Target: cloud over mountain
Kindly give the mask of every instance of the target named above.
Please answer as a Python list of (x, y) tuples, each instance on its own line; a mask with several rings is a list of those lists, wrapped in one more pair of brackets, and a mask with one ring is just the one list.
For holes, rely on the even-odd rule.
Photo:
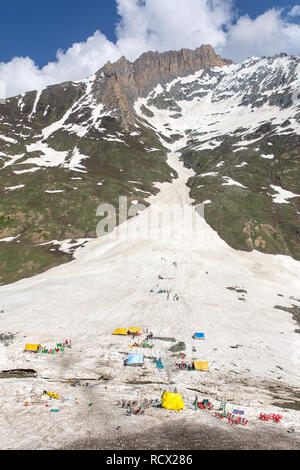
[(5, 81), (7, 97), (29, 90), (42, 88), (48, 85), (64, 81), (81, 79), (96, 71), (109, 60), (113, 62), (123, 55), (132, 61), (144, 52), (150, 50), (166, 51), (187, 48), (193, 49), (204, 43), (210, 44), (221, 54), (238, 61), (242, 60), (252, 55), (272, 55), (278, 52), (285, 52), (298, 55), (300, 40), (300, 25), (296, 22), (300, 9), (300, 4), (288, 9), (272, 9), (253, 19), (248, 16), (237, 16), (233, 0), (116, 0), (120, 19), (116, 26), (116, 43), (109, 40), (98, 30), (84, 42), (74, 43), (67, 51), (57, 50), (56, 60), (40, 68), (28, 57), (15, 57), (9, 63), (0, 62), (0, 80)]

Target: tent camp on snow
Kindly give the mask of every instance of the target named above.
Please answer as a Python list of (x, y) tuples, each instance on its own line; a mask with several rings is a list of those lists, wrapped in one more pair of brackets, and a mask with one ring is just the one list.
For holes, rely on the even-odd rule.
[(144, 358), (142, 354), (129, 354), (127, 358), (124, 362), (125, 367), (126, 366), (139, 367), (143, 366), (144, 362)]

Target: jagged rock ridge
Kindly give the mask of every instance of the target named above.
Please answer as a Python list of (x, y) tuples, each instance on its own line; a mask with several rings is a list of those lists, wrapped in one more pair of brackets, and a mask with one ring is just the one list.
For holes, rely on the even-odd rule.
[(134, 102), (140, 97), (144, 97), (154, 88), (159, 84), (164, 84), (169, 82), (176, 78), (187, 76), (201, 70), (218, 66), (220, 67), (234, 63), (230, 60), (221, 58), (210, 45), (203, 45), (194, 51), (187, 49), (162, 53), (156, 52), (148, 52), (143, 54), (133, 63), (129, 62), (124, 56), (113, 64), (109, 62), (102, 68), (96, 74), (98, 78), (105, 78), (104, 82), (96, 80), (95, 84), (94, 91), (98, 89), (102, 98), (102, 102), (110, 109), (118, 108), (123, 125), (134, 125), (134, 116), (132, 110)]

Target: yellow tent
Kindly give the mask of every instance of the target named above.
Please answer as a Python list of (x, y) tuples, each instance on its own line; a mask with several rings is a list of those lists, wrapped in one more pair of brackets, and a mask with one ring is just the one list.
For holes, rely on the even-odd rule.
[(38, 344), (35, 345), (31, 344), (27, 344), (25, 348), (25, 351), (28, 352), (34, 352), (39, 353), (42, 348), (42, 346)]
[(172, 410), (176, 410), (178, 411), (184, 409), (184, 405), (183, 400), (180, 394), (177, 394), (165, 392), (163, 396), (163, 402), (162, 407), (168, 409)]
[(56, 394), (51, 392), (47, 392), (46, 395), (52, 398), (59, 399), (59, 394)]
[(117, 329), (111, 334), (116, 335), (125, 335), (126, 337), (127, 333), (127, 329)]
[(209, 363), (207, 362), (199, 361), (195, 361), (194, 364), (195, 370), (205, 371), (209, 371)]
[(142, 331), (142, 329), (140, 328), (132, 327), (127, 330), (131, 333), (138, 333)]

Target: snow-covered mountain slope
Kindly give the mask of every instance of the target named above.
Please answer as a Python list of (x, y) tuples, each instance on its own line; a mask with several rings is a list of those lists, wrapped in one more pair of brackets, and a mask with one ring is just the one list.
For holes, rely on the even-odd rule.
[[(111, 124), (111, 135), (107, 135), (109, 142), (118, 142), (128, 146), (126, 139), (131, 135), (128, 131), (139, 127), (135, 122), (132, 106), (134, 100), (141, 96), (161, 82), (168, 81), (173, 77), (179, 77), (217, 65), (221, 67), (232, 62), (217, 55), (211, 46), (202, 46), (194, 51), (185, 49), (163, 53), (147, 52), (131, 64), (124, 56), (113, 65), (109, 62), (96, 73), (84, 80), (69, 82), (24, 94), (7, 100), (0, 108), (0, 144), (1, 156), (5, 166), (17, 162), (22, 165), (33, 164), (42, 167), (67, 165), (72, 158), (75, 147), (72, 142), (71, 137), (77, 142), (86, 137), (95, 140), (102, 140), (108, 132)], [(44, 156), (33, 161), (26, 155), (38, 151)], [(34, 140), (34, 145), (28, 145), (30, 138)], [(15, 153), (17, 149), (23, 149), (25, 154), (21, 152)], [(65, 153), (62, 153), (60, 147), (64, 147)], [(139, 136), (143, 135), (140, 129)], [(145, 151), (150, 150), (144, 146)], [(86, 158), (83, 153), (82, 159)], [(61, 142), (63, 136), (65, 141)]]
[[(151, 206), (136, 218), (118, 227), (114, 233), (89, 243), (72, 263), (57, 267), (43, 274), (0, 288), (0, 331), (11, 337), (9, 344), (1, 347), (0, 368), (4, 370), (25, 368), (37, 370), (38, 377), (34, 379), (1, 379), (0, 448), (57, 448), (72, 444), (74, 440), (96, 438), (101, 447), (101, 439), (115, 436), (115, 429), (120, 427), (120, 439), (134, 428), (138, 432), (167, 422), (208, 424), (212, 426), (227, 426), (206, 413), (196, 413), (193, 406), (194, 396), (211, 399), (217, 408), (217, 399), (228, 398), (228, 412), (236, 408), (245, 410), (250, 430), (260, 429), (257, 419), (261, 411), (280, 412), (284, 418), (278, 429), (294, 426), (298, 431), (300, 424), (299, 411), (289, 410), (299, 399), (299, 363), (300, 335), (294, 332), (297, 327), (291, 313), (273, 308), (277, 305), (288, 308), (293, 304), (298, 305), (300, 263), (289, 257), (240, 252), (230, 248), (194, 210), (185, 181), (194, 173), (178, 161), (179, 154), (170, 152), (168, 163), (179, 175), (172, 183), (159, 184), (160, 193), (150, 200)], [(179, 371), (169, 350), (173, 343), (153, 339), (154, 349), (146, 355), (143, 369), (124, 368), (123, 362), (128, 352), (141, 352), (140, 348), (130, 349), (133, 341), (125, 337), (112, 337), (115, 328), (128, 328), (133, 326), (147, 329), (160, 337), (173, 337), (185, 343), (188, 362), (196, 359), (209, 361), (210, 373)], [(147, 410), (144, 417), (126, 417), (123, 410), (116, 406), (116, 401), (123, 399), (159, 399), (164, 389), (173, 391), (175, 386), (182, 395), (186, 406), (179, 419), (173, 412), (154, 408)], [(23, 351), (25, 343), (40, 343), (49, 347), (66, 338), (72, 339), (72, 349), (55, 355), (28, 356)], [(60, 411), (56, 416), (40, 404), (24, 407), (24, 402), (37, 403), (44, 390), (59, 393), (60, 399), (50, 404)], [(89, 382), (89, 387), (71, 387), (65, 379), (75, 378), (94, 379), (105, 377), (105, 381)], [(162, 370), (157, 369), (149, 356), (161, 357), (166, 367)], [(206, 342), (197, 342), (191, 338), (196, 331), (205, 332)], [(158, 290), (170, 290), (169, 301), (166, 294), (158, 294)], [(174, 210), (175, 218), (170, 217), (170, 208)], [(179, 301), (171, 300), (176, 293)]]
[(13, 98), (0, 108), (0, 253), (0, 284), (11, 282), (37, 273), (71, 259), (70, 251), (61, 250), (65, 245), (64, 240), (77, 241), (77, 246), (82, 245), (81, 240), (96, 237), (96, 227), (99, 219), (96, 215), (97, 207), (103, 203), (110, 203), (117, 207), (119, 195), (127, 196), (129, 202), (136, 200), (143, 203), (148, 196), (157, 192), (154, 185), (158, 181), (171, 181), (171, 168), (166, 163), (165, 151), (155, 134), (139, 124), (125, 132), (114, 112), (102, 104), (97, 91), (105, 79), (94, 76), (80, 82), (53, 86), (39, 92), (28, 93), (23, 97)]
[(139, 98), (134, 107), (142, 122), (147, 122), (150, 129), (155, 131), (163, 142), (178, 142), (184, 163), (197, 174), (188, 181), (192, 197), (197, 202), (212, 201), (207, 210), (207, 221), (233, 248), (249, 250), (257, 249), (267, 253), (283, 253), (300, 259), (300, 98), (300, 58), (282, 54), (271, 58), (252, 58), (241, 64), (206, 70), (159, 86), (145, 98)]
[[(241, 64), (236, 64), (204, 70), (184, 78), (179, 78), (163, 86), (159, 85), (145, 98), (140, 98), (135, 105), (136, 112), (143, 116), (144, 107), (149, 109), (153, 116), (148, 115), (147, 120), (162, 136), (171, 139), (175, 135), (187, 136), (187, 146), (196, 150), (209, 149), (220, 146), (221, 137), (238, 135), (240, 139), (240, 145), (246, 147), (254, 141), (251, 134), (264, 124), (269, 124), (274, 134), (300, 133), (300, 58), (287, 56), (283, 54), (272, 58), (251, 58)], [(258, 135), (256, 140), (260, 140)]]
[(81, 245), (81, 241), (95, 237), (97, 224), (96, 209), (102, 203), (110, 203), (117, 207), (119, 195), (127, 196), (129, 202), (136, 201), (146, 204), (147, 198), (157, 192), (156, 183), (169, 181), (176, 176), (166, 161), (166, 147), (175, 142), (185, 164), (195, 172), (187, 181), (192, 199), (197, 203), (206, 202), (206, 221), (232, 248), (249, 251), (256, 249), (265, 253), (282, 254), (300, 259), (300, 153), (299, 57), (281, 55), (269, 58), (254, 57), (239, 65), (218, 57), (210, 46), (203, 46), (195, 51), (184, 50), (166, 53), (146, 53), (132, 64), (124, 58), (113, 64), (107, 64), (95, 74), (85, 80), (57, 85), (9, 99), (0, 109), (0, 283), (5, 284), (43, 271), (48, 268), (71, 259), (71, 249), (64, 250), (69, 239), (73, 248)]
[[(97, 207), (103, 203), (110, 203), (117, 207), (119, 195), (127, 196), (129, 202), (136, 201), (146, 204), (146, 197), (156, 193), (155, 182), (171, 181), (172, 171), (166, 163), (165, 150), (154, 132), (137, 123), (134, 115), (133, 102), (140, 96), (144, 96), (159, 83), (217, 65), (222, 66), (231, 62), (218, 56), (211, 46), (201, 46), (194, 51), (185, 49), (163, 53), (148, 52), (132, 63), (123, 57), (113, 65), (109, 62), (96, 73), (84, 80), (59, 84), (10, 98), (0, 107), (0, 284), (11, 282), (37, 273), (71, 259), (71, 252), (85, 240), (97, 236), (95, 231), (98, 221), (96, 214)], [(72, 250), (68, 249), (68, 239), (71, 243)]]

